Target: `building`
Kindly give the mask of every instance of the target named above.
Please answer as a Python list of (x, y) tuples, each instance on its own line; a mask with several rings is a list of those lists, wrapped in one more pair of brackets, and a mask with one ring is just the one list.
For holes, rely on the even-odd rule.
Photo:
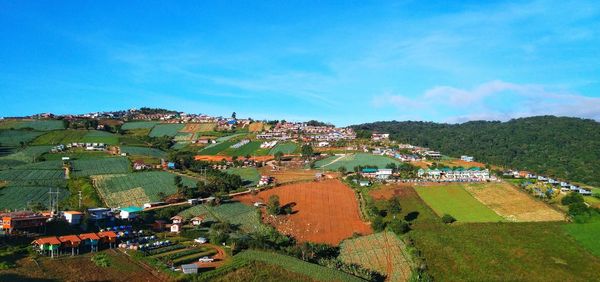
[(196, 264), (185, 264), (181, 265), (182, 272), (185, 274), (197, 274), (198, 272), (198, 265)]
[(474, 157), (465, 155), (463, 155), (459, 158), (463, 161), (468, 162), (472, 162), (474, 161)]
[(76, 235), (69, 235), (65, 236), (57, 237), (63, 247), (72, 249), (71, 250), (71, 254), (73, 257), (76, 253), (79, 254), (79, 247), (81, 243), (82, 240)]
[(59, 254), (59, 249), (61, 245), (61, 241), (56, 237), (49, 237), (45, 238), (40, 238), (38, 239), (33, 241), (32, 244), (36, 245), (39, 252), (43, 254), (45, 254), (49, 252), (51, 257), (53, 258), (54, 256)]
[(382, 180), (384, 180), (389, 179), (390, 175), (391, 177), (393, 172), (392, 169), (378, 169), (376, 173), (376, 178)]
[(132, 219), (137, 217), (137, 215), (144, 209), (137, 207), (133, 206), (129, 206), (131, 207), (122, 208), (120, 212), (120, 215), (121, 219)]
[(76, 225), (81, 223), (81, 219), (83, 218), (83, 213), (78, 211), (66, 211), (62, 213), (64, 217), (70, 225)]
[(204, 220), (204, 217), (200, 216), (197, 216), (191, 219), (191, 221), (192, 225), (197, 226), (201, 225)]
[(89, 219), (94, 220), (101, 220), (106, 219), (113, 216), (110, 208), (90, 208), (87, 210), (89, 215)]
[(50, 216), (28, 211), (24, 211), (20, 212), (13, 212), (0, 214), (0, 222), (3, 231), (10, 234), (15, 230), (23, 230), (34, 229), (44, 227)]
[(424, 179), (434, 181), (459, 182), (474, 182), (491, 180), (489, 170), (476, 167), (466, 169), (462, 168), (452, 169), (448, 168), (436, 169), (418, 169), (418, 176)]
[(389, 138), (389, 134), (387, 133), (373, 133), (371, 137), (372, 141), (377, 141), (388, 140)]

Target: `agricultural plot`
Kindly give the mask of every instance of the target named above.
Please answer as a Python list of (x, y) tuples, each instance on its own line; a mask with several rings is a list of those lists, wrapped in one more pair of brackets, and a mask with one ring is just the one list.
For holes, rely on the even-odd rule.
[(577, 224), (579, 223), (574, 223), (563, 225), (563, 229), (572, 237), (591, 253), (595, 255), (600, 258), (600, 241), (598, 238), (598, 234), (600, 234), (600, 219), (596, 218), (591, 221), (592, 222)]
[(92, 175), (109, 174), (126, 173), (130, 171), (130, 163), (127, 158), (119, 157), (113, 158), (91, 159), (86, 159), (76, 160), (72, 161), (72, 174), (77, 177), (91, 176)]
[(280, 184), (292, 182), (303, 181), (307, 181), (314, 180), (316, 175), (319, 171), (314, 170), (300, 169), (292, 169), (284, 168), (281, 170), (272, 170), (269, 166), (265, 166), (259, 169), (260, 175), (267, 175), (275, 178), (275, 181)]
[(83, 159), (89, 159), (110, 158), (114, 156), (104, 151), (80, 151), (72, 150), (67, 152), (51, 153), (44, 154), (43, 157), (48, 161), (56, 160), (60, 160), (64, 157), (68, 157), (72, 160)]
[(470, 195), (460, 184), (445, 184), (441, 185), (419, 186), (414, 188), (420, 196), (440, 217), (445, 214), (449, 214), (456, 218), (459, 222), (496, 222), (504, 220), (502, 217)]
[(387, 281), (408, 281), (411, 275), (412, 263), (409, 255), (406, 251), (406, 246), (396, 235), (388, 231), (346, 240), (342, 242), (339, 257), (343, 262), (347, 263), (356, 264), (368, 269), (387, 275)]
[(0, 210), (7, 209), (24, 209), (28, 207), (28, 203), (32, 204), (36, 203), (40, 203), (45, 206), (48, 204), (49, 195), (48, 193), (51, 188), (54, 191), (59, 191), (59, 201), (69, 197), (69, 190), (62, 188), (39, 186), (8, 186), (0, 189)]
[(561, 221), (565, 220), (565, 216), (561, 213), (551, 208), (541, 201), (537, 201), (520, 191), (516, 187), (504, 182), (502, 183), (485, 183), (463, 184), (456, 184), (461, 186), (474, 196), (478, 200), (509, 221)]
[(293, 236), (300, 242), (307, 242), (325, 243), (333, 245), (337, 245), (343, 240), (350, 237), (355, 233), (366, 234), (372, 233), (371, 227), (360, 219), (358, 203), (354, 192), (338, 180), (326, 180), (322, 181), (292, 184), (278, 187), (273, 189), (261, 191), (258, 195), (244, 195), (235, 198), (249, 205), (259, 201), (266, 203), (271, 195), (279, 195), (281, 206), (290, 205), (294, 213), (290, 216), (273, 218), (265, 216), (265, 220), (274, 226), (282, 233)]
[(295, 152), (299, 148), (297, 144), (289, 142), (287, 143), (280, 143), (278, 144), (269, 151), (269, 155), (274, 155), (278, 152), (280, 152), (284, 154), (291, 154)]
[(63, 121), (59, 120), (23, 120), (22, 122), (18, 122), (14, 127), (16, 129), (31, 128), (38, 131), (47, 131), (63, 129), (65, 128)]
[(222, 152), (223, 154), (231, 156), (240, 156), (255, 155), (256, 151), (260, 149), (260, 145), (263, 143), (259, 141), (250, 141), (249, 143), (245, 144), (238, 148), (228, 148)]
[(214, 146), (208, 146), (203, 149), (199, 151), (199, 154), (206, 155), (216, 155), (222, 151), (227, 149), (231, 146), (237, 143), (237, 142), (230, 140), (219, 143), (213, 144), (212, 145)]
[(166, 158), (167, 154), (167, 153), (161, 150), (155, 148), (143, 147), (125, 146), (121, 146), (120, 148), (121, 152), (123, 152), (133, 156), (142, 156), (158, 158)]
[(236, 258), (262, 262), (279, 266), (284, 268), (289, 271), (305, 275), (317, 281), (363, 281), (362, 279), (346, 273), (337, 270), (306, 262), (302, 260), (288, 256), (270, 252), (254, 250), (245, 250), (234, 257)]
[(0, 120), (0, 129), (14, 129), (18, 124), (23, 122), (22, 120), (8, 119), (4, 119)]
[(232, 174), (238, 175), (242, 178), (244, 187), (245, 186), (256, 186), (258, 183), (260, 179), (260, 175), (257, 169), (252, 167), (248, 167), (250, 168), (231, 168), (226, 170), (227, 173)]
[(45, 134), (38, 137), (33, 141), (32, 145), (51, 145), (64, 144), (76, 142), (82, 142), (83, 138), (89, 133), (85, 130), (56, 130), (54, 131), (50, 131)]
[(179, 132), (174, 136), (174, 141), (178, 142), (187, 141), (192, 141), (194, 135), (193, 133)]
[(386, 156), (375, 155), (364, 153), (357, 153), (355, 154), (350, 154), (343, 156), (332, 156), (322, 160), (317, 161), (315, 164), (317, 168), (321, 168), (329, 170), (338, 170), (341, 166), (345, 167), (347, 171), (353, 171), (354, 167), (359, 166), (374, 166), (380, 168), (385, 168), (386, 165), (390, 163), (401, 164), (401, 162), (395, 159), (390, 158)]
[(214, 130), (216, 126), (216, 123), (189, 123), (185, 125), (185, 127), (180, 131), (183, 132), (191, 133), (202, 132), (210, 132)]
[(186, 125), (182, 124), (156, 124), (152, 129), (149, 134), (150, 137), (159, 137), (166, 136), (173, 137)]
[(119, 140), (118, 136), (110, 132), (93, 130), (94, 131), (88, 131), (82, 139), (81, 142), (90, 143), (103, 143), (109, 145), (113, 145), (118, 144)]
[(158, 121), (136, 121), (132, 122), (126, 122), (126, 123), (122, 125), (121, 129), (124, 130), (144, 129), (150, 129), (159, 123)]
[(0, 146), (18, 146), (22, 143), (27, 143), (33, 140), (40, 135), (44, 134), (44, 132), (35, 131), (19, 130), (0, 130)]
[[(92, 180), (101, 197), (109, 207), (121, 207), (129, 205), (140, 206), (150, 201), (160, 201), (160, 192), (167, 196), (176, 193), (177, 189), (174, 183), (175, 175), (167, 172), (159, 171), (151, 171), (149, 172), (142, 172), (122, 174), (114, 174), (93, 176)], [(183, 184), (193, 188), (196, 184), (197, 180), (183, 176)]]
[(24, 149), (14, 153), (1, 157), (0, 158), (0, 169), (5, 169), (16, 166), (28, 163), (32, 163), (38, 159), (43, 154), (51, 150), (51, 146), (29, 146)]
[(183, 211), (178, 215), (180, 215), (188, 219), (198, 215), (206, 216), (206, 220), (211, 221), (219, 221), (223, 222), (226, 221), (234, 225), (236, 225), (242, 230), (246, 232), (253, 232), (262, 230), (266, 227), (261, 222), (256, 209), (238, 202), (233, 202), (231, 203), (226, 203), (218, 206), (198, 205)]
[(13, 169), (7, 170), (0, 171), (0, 180), (9, 182), (9, 186), (42, 186), (61, 187), (65, 185), (64, 174), (62, 170), (34, 169)]

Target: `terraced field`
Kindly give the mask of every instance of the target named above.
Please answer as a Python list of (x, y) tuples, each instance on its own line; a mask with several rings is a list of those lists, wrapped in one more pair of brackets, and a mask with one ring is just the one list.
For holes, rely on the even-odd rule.
[(16, 166), (24, 164), (31, 163), (38, 160), (41, 155), (51, 150), (51, 146), (29, 146), (24, 149), (8, 155), (0, 157), (0, 169), (5, 169)]
[(119, 157), (114, 158), (86, 159), (76, 160), (72, 161), (72, 174), (77, 177), (105, 174), (109, 174), (126, 173), (130, 171), (130, 163), (127, 158)]
[(54, 191), (61, 191), (58, 195), (60, 200), (68, 198), (70, 193), (67, 189), (53, 187), (39, 186), (8, 186), (0, 189), (0, 210), (7, 209), (24, 209), (28, 207), (28, 203), (32, 204), (36, 203), (40, 203), (45, 206), (48, 204), (49, 196), (48, 192), (51, 188)]
[(351, 263), (360, 265), (365, 268), (387, 275), (387, 281), (408, 281), (412, 271), (412, 262), (404, 244), (394, 233), (388, 231), (346, 240), (341, 244), (340, 255), (340, 259), (347, 263)]
[(149, 134), (150, 137), (160, 137), (165, 136), (174, 137), (179, 131), (183, 129), (185, 125), (183, 124), (156, 124), (152, 129)]
[(295, 152), (299, 147), (297, 144), (288, 142), (289, 143), (280, 143), (278, 144), (269, 151), (269, 155), (274, 155), (278, 152), (282, 152), (284, 154), (291, 154)]
[(167, 153), (161, 150), (154, 148), (145, 147), (125, 146), (121, 146), (120, 148), (121, 152), (123, 152), (133, 156), (142, 156), (158, 158), (166, 158), (167, 154)]
[(218, 206), (198, 205), (183, 211), (179, 214), (187, 219), (201, 215), (206, 216), (206, 220), (213, 221), (226, 221), (232, 224), (240, 226), (239, 228), (247, 232), (252, 232), (261, 230), (266, 227), (261, 222), (260, 217), (255, 208), (247, 206), (238, 202), (234, 202), (230, 203), (226, 203)]
[(127, 122), (120, 128), (124, 130), (144, 129), (150, 129), (160, 122), (156, 121), (135, 121), (133, 122)]
[(54, 145), (71, 143), (76, 142), (81, 142), (88, 132), (89, 131), (83, 130), (72, 130), (57, 130), (48, 132), (40, 136), (33, 141), (32, 145)]
[[(174, 179), (175, 175), (167, 172), (159, 171), (151, 171), (149, 172), (141, 172), (121, 174), (114, 174), (93, 176), (92, 180), (101, 197), (109, 207), (121, 207), (131, 205), (136, 206), (140, 206), (150, 201), (161, 201), (159, 194), (162, 192), (167, 196), (176, 193), (177, 189), (174, 183)], [(196, 184), (197, 180), (183, 176), (183, 184), (193, 188)]]
[(40, 135), (44, 134), (44, 132), (37, 131), (17, 130), (0, 130), (0, 146), (19, 146), (21, 142), (27, 143), (33, 140)]
[(57, 120), (22, 120), (15, 124), (14, 127), (16, 129), (31, 128), (38, 131), (50, 131), (52, 130), (65, 129), (63, 121)]
[(83, 137), (81, 142), (90, 143), (103, 143), (109, 145), (113, 145), (118, 144), (119, 140), (118, 136), (112, 133), (104, 131), (99, 131), (93, 130), (95, 131), (88, 131), (88, 133)]

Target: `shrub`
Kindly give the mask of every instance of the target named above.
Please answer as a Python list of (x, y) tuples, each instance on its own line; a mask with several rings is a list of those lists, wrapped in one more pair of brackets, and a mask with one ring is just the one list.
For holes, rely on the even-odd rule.
[(375, 217), (372, 222), (372, 227), (374, 231), (379, 232), (384, 230), (386, 225), (383, 219), (384, 218), (377, 216), (379, 217)]
[(457, 220), (454, 217), (448, 214), (444, 214), (442, 217), (442, 222), (448, 224), (455, 222)]
[(573, 192), (572, 192), (567, 195), (561, 200), (562, 205), (568, 206), (569, 205), (575, 203), (583, 203), (584, 201), (583, 197), (581, 194)]
[(95, 263), (97, 265), (95, 266), (104, 267), (109, 267), (111, 263), (109, 258), (106, 254), (102, 253), (92, 256), (91, 261)]
[(389, 227), (391, 231), (399, 235), (407, 233), (410, 229), (409, 225), (406, 221), (398, 219), (396, 219), (389, 223), (388, 227)]

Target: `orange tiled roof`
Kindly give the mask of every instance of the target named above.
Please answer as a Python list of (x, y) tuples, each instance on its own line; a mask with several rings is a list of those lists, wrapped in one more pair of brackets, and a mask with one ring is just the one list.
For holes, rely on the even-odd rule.
[(89, 239), (94, 240), (99, 240), (100, 238), (97, 234), (93, 233), (86, 233), (84, 234), (80, 234), (79, 237), (81, 240), (85, 240)]
[(40, 245), (48, 244), (53, 245), (60, 245), (61, 243), (61, 241), (56, 237), (43, 237), (45, 238), (40, 238), (32, 242)]
[(76, 235), (68, 235), (66, 236), (62, 236), (58, 238), (61, 242), (79, 242), (82, 240)]
[(103, 231), (105, 232), (100, 232), (96, 234), (100, 237), (104, 237), (115, 238), (117, 237), (117, 234), (115, 232), (111, 231)]

